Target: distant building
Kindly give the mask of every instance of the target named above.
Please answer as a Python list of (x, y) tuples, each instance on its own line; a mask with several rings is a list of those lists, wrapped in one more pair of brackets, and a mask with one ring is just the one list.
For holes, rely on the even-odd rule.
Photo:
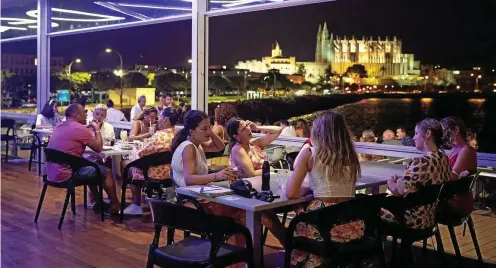
[(364, 37), (360, 40), (354, 38), (340, 37), (329, 34), (326, 22), (323, 27), (319, 25), (316, 42), (315, 57), (315, 61), (311, 62), (297, 62), (295, 57), (291, 57), (283, 56), (282, 49), (277, 41), (272, 48), (271, 56), (264, 57), (260, 60), (239, 61), (236, 66), (237, 69), (245, 69), (257, 73), (265, 73), (272, 69), (278, 69), (280, 73), (289, 75), (297, 73), (301, 65), (304, 65), (305, 75), (305, 80), (315, 83), (326, 73), (326, 69), (330, 67), (333, 73), (342, 74), (346, 72), (347, 68), (355, 64), (359, 64), (364, 65), (369, 76), (396, 76), (400, 75), (404, 76), (409, 75), (418, 76), (420, 73), (419, 69), (420, 63), (414, 60), (414, 54), (403, 54), (402, 49), (402, 42), (395, 37), (391, 40), (387, 37), (382, 41), (380, 37), (375, 40), (371, 37), (367, 39)]
[(346, 72), (347, 68), (355, 64), (359, 64), (364, 65), (369, 76), (396, 75), (417, 75), (416, 67), (420, 64), (414, 62), (414, 54), (403, 54), (402, 47), (402, 41), (394, 37), (391, 41), (387, 36), (384, 41), (379, 37), (375, 40), (371, 37), (367, 38), (357, 39), (353, 36), (351, 38), (335, 36), (331, 33), (330, 36), (325, 22), (323, 28), (319, 25), (316, 41), (315, 62), (324, 63), (328, 63), (332, 66), (332, 71), (341, 74)]
[[(12, 54), (2, 53), (1, 58), (1, 69), (6, 70), (10, 72), (21, 76), (28, 75), (36, 75), (37, 61), (36, 56), (32, 55), (16, 54)], [(63, 70), (65, 67), (64, 62), (62, 57), (51, 57), (51, 72), (57, 72)]]

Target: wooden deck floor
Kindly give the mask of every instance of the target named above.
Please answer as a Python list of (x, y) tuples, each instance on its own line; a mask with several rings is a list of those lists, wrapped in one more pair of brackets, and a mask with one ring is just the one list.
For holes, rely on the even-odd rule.
[[(118, 219), (107, 217), (104, 223), (100, 222), (98, 214), (90, 210), (84, 210), (82, 206), (82, 191), (77, 191), (77, 215), (73, 216), (68, 209), (62, 230), (56, 230), (65, 194), (65, 190), (49, 188), (47, 193), (38, 224), (32, 222), (41, 190), (41, 178), (37, 177), (34, 172), (28, 172), (26, 163), (2, 163), (1, 170), (1, 223), (2, 267), (145, 267), (148, 244), (152, 241), (153, 229), (150, 215), (126, 219), (123, 225), (118, 223)], [(476, 230), (484, 259), (489, 263), (496, 263), (496, 217), (484, 211), (477, 211), (473, 214)], [(475, 258), (475, 253), (468, 230), (466, 237), (462, 236), (463, 227), (458, 227), (456, 231), (463, 256)], [(265, 247), (266, 267), (275, 267), (282, 266), (282, 259), (281, 250), (277, 250), (271, 247)], [(453, 250), (447, 230), (443, 227), (442, 234), (445, 247), (448, 252), (453, 252)], [(274, 238), (269, 235), (267, 244), (280, 247)]]

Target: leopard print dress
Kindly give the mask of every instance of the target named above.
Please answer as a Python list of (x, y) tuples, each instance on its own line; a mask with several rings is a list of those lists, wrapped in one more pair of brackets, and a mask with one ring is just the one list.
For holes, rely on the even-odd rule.
[[(437, 151), (439, 152), (427, 152), (422, 157), (414, 158), (408, 166), (403, 176), (399, 180), (404, 180), (404, 196), (415, 192), (422, 187), (428, 185), (442, 184), (450, 180), (451, 173), (451, 169), (448, 157), (444, 153)], [(424, 229), (434, 226), (435, 222), (435, 204), (430, 204), (425, 206), (421, 206), (411, 210), (407, 210), (404, 215), (405, 223), (408, 228), (419, 229)], [(381, 212), (381, 219), (389, 223), (393, 223), (397, 222), (396, 216), (389, 211), (382, 209)]]

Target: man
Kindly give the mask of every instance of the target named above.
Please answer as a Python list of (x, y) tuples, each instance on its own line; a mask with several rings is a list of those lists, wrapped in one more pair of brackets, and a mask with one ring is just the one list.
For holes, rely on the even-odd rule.
[(130, 121), (133, 122), (136, 118), (143, 110), (143, 108), (146, 104), (146, 97), (143, 95), (138, 98), (138, 103), (134, 106), (132, 107), (130, 115)]
[[(103, 143), (99, 124), (95, 122), (91, 122), (88, 128), (85, 126), (87, 119), (87, 115), (83, 106), (77, 103), (72, 103), (66, 110), (66, 121), (61, 123), (55, 127), (47, 148), (53, 149), (80, 157), (83, 157), (83, 153), (87, 146), (97, 153), (103, 151)], [(118, 212), (119, 208), (119, 203), (117, 198), (115, 186), (110, 172), (108, 172), (104, 166), (99, 166), (99, 170), (89, 167), (82, 168), (75, 174), (73, 179), (76, 185), (86, 182), (90, 182), (88, 185), (92, 193), (98, 196), (98, 192), (97, 185), (99, 185), (97, 172), (100, 172), (104, 180), (104, 187), (111, 200), (111, 212)], [(58, 182), (62, 182), (70, 178), (72, 174), (71, 168), (52, 163), (47, 163), (46, 168), (47, 177), (49, 181)], [(96, 199), (94, 208), (101, 207), (100, 200)]]
[(415, 142), (413, 140), (410, 136), (407, 136), (406, 129), (405, 127), (398, 127), (396, 133), (397, 138), (399, 139), (404, 146), (415, 146)]
[(289, 136), (296, 137), (296, 132), (294, 128), (295, 127), (290, 126), (289, 122), (286, 120), (281, 120), (280, 123), (280, 127), (283, 129), (281, 133), (282, 136)]
[(114, 108), (114, 104), (112, 100), (110, 98), (107, 102), (107, 108), (108, 106), (106, 120), (111, 122), (128, 121), (123, 112)]
[(383, 132), (383, 144), (392, 145), (396, 145), (401, 146), (403, 145), (400, 140), (397, 140), (394, 133), (391, 129), (387, 129), (387, 130)]
[[(161, 119), (159, 119), (157, 126), (158, 131), (149, 139), (145, 143), (141, 149), (137, 153), (131, 155), (129, 161), (133, 161), (137, 159), (151, 154), (170, 151), (172, 142), (176, 134), (175, 126), (178, 120), (178, 115), (170, 106), (162, 111)], [(141, 207), (141, 185), (137, 185), (139, 181), (143, 182), (144, 178), (142, 172), (133, 168), (132, 173), (133, 179), (136, 183), (131, 185), (132, 196), (133, 196), (132, 203), (124, 211), (124, 215), (143, 215), (143, 210)], [(170, 172), (171, 168), (169, 164), (160, 166), (151, 167), (148, 172), (149, 178), (160, 179), (170, 179)], [(130, 162), (123, 162), (123, 166), (127, 165)]]
[(173, 102), (172, 95), (169, 93), (162, 93), (164, 92), (160, 93), (159, 102), (159, 103), (156, 107), (159, 116), (159, 120), (163, 110), (166, 108), (173, 107), (172, 102)]
[(87, 114), (87, 124), (93, 120), (93, 112), (90, 110), (86, 109), (86, 99), (83, 97), (79, 97), (72, 102), (75, 103), (79, 104), (83, 106), (83, 108)]

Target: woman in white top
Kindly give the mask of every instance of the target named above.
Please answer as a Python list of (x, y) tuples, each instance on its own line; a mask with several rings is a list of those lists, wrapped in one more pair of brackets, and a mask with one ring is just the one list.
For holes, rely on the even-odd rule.
[(107, 106), (103, 104), (97, 104), (93, 112), (93, 121), (95, 121), (100, 125), (100, 129), (103, 142), (105, 145), (109, 145), (111, 140), (115, 140), (115, 134), (113, 126), (105, 121), (107, 116)]
[[(311, 141), (312, 147), (308, 147), (302, 150), (296, 159), (294, 167), (294, 172), (287, 185), (287, 199), (298, 199), (309, 190), (313, 192), (314, 199), (305, 210), (310, 211), (351, 199), (355, 197), (355, 183), (360, 174), (360, 164), (354, 146), (343, 117), (337, 112), (328, 111), (321, 114), (314, 121), (311, 132)], [(359, 238), (363, 235), (363, 222), (355, 222), (334, 227), (331, 231), (332, 241), (343, 242)], [(324, 259), (312, 254), (295, 250), (292, 255), (291, 262), (292, 266), (303, 267), (310, 262), (317, 267), (327, 267)], [(321, 239), (320, 235), (314, 227), (299, 223), (303, 226), (298, 226), (294, 236), (306, 236), (311, 239)], [(311, 189), (303, 186), (304, 180), (308, 173)]]
[(58, 113), (56, 100), (50, 100), (50, 101), (46, 103), (43, 109), (40, 114), (37, 115), (36, 124), (35, 123), (36, 128), (41, 129), (48, 128), (52, 128), (62, 121), (62, 118)]
[[(201, 111), (195, 110), (191, 110), (184, 116), (184, 128), (179, 131), (172, 143), (172, 151), (174, 152), (172, 160), (172, 176), (175, 183), (178, 187), (183, 187), (193, 185), (205, 185), (216, 181), (225, 180), (231, 181), (237, 178), (237, 174), (232, 168), (228, 167), (216, 173), (208, 174), (208, 167), (205, 152), (217, 152), (225, 148), (224, 142), (219, 136), (212, 132), (208, 115)], [(208, 201), (200, 200), (205, 210), (210, 213), (218, 215), (232, 217), (240, 223), (244, 225), (245, 217), (245, 212), (239, 209)], [(284, 241), (285, 233), (284, 228), (275, 214), (266, 213), (262, 215), (262, 221), (280, 241)], [(236, 245), (243, 245), (244, 243), (242, 236), (235, 236), (235, 241)]]

